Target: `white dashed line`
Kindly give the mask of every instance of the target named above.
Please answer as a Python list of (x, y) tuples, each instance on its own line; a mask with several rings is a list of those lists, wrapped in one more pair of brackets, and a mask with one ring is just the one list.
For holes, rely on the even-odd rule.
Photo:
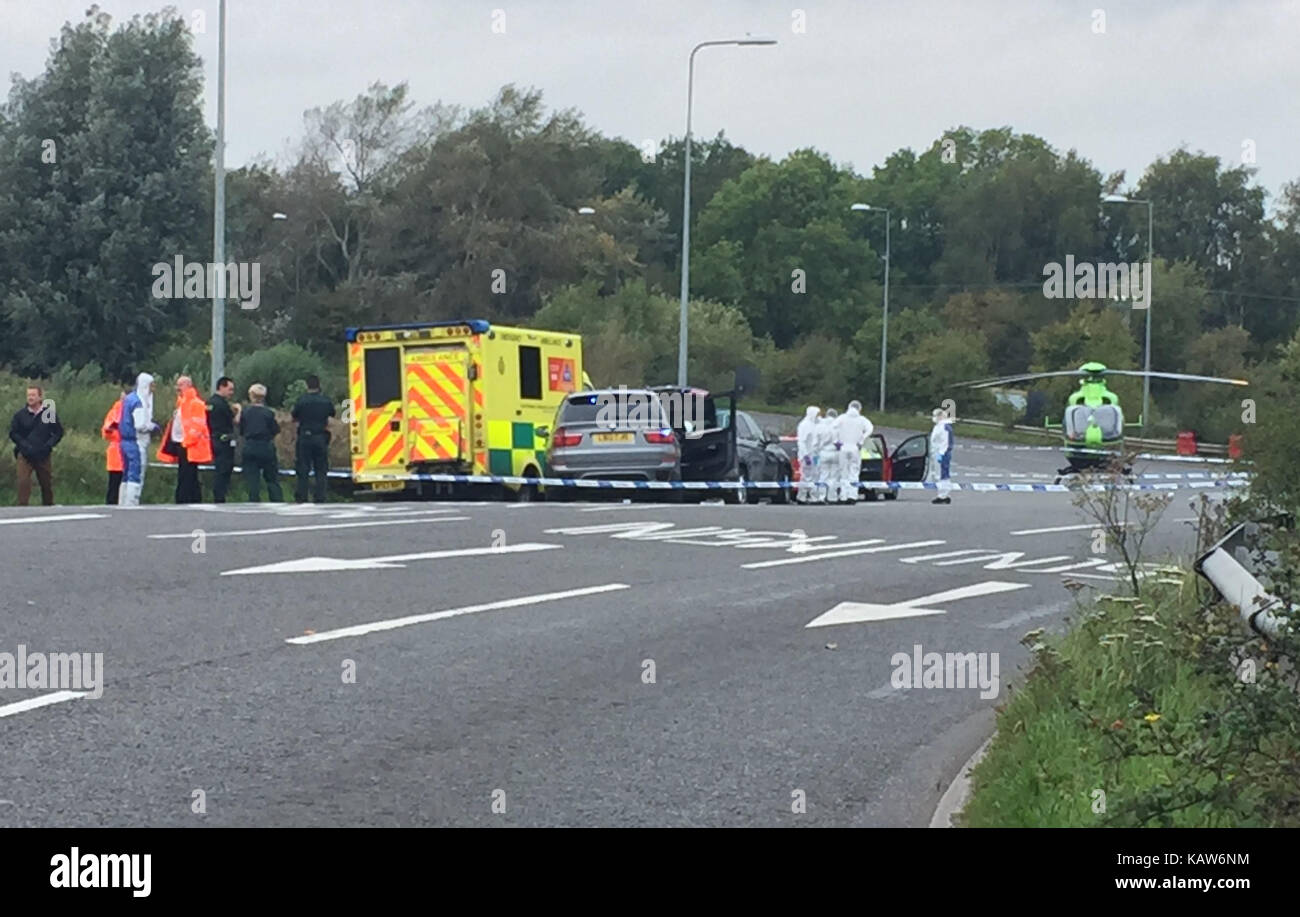
[(605, 585), (527, 596), (424, 614), (385, 620), (286, 639), (287, 644), (303, 645), (384, 631), (459, 616), (493, 610), (531, 605), (631, 588), (628, 584), (612, 583)]
[(108, 514), (67, 514), (69, 515), (49, 516), (25, 517), (6, 519), (0, 519), (0, 525), (32, 524), (50, 522), (84, 520), (108, 518)]
[[(406, 518), (356, 522), (277, 527), (264, 529), (229, 531), (203, 531), (204, 536), (208, 538), (225, 537), (240, 537), (313, 531), (367, 527), (420, 524), (469, 520), (470, 517), (458, 516), (441, 516), (434, 518), (405, 519)], [(187, 533), (157, 534), (147, 536), (151, 539), (190, 539), (196, 537), (194, 532)]]
[(90, 692), (66, 691), (55, 692), (2, 706), (0, 706), (0, 718), (9, 716), (58, 703), (72, 700), (87, 696)]

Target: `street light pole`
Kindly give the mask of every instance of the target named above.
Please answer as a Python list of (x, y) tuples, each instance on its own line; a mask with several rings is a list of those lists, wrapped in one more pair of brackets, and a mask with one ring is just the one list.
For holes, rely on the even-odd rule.
[[(1152, 309), (1150, 284), (1145, 292), (1148, 300), (1146, 311), (1144, 353), (1143, 402), (1141, 419), (1143, 432), (1145, 435), (1149, 414), (1150, 395), (1151, 349)], [(1132, 199), (1118, 194), (1112, 194), (1104, 197), (1103, 202), (1138, 204), (1145, 204), (1148, 210), (1148, 256), (1147, 263), (1154, 274), (1153, 251), (1153, 201)]]
[(688, 318), (690, 237), (691, 150), (693, 94), (693, 75), (695, 55), (703, 47), (725, 45), (773, 45), (777, 43), (775, 39), (745, 38), (747, 39), (708, 41), (699, 43), (691, 51), (688, 68), (688, 98), (686, 132), (684, 145), (685, 159), (683, 201), (683, 215), (680, 298), (678, 371), (677, 381), (678, 387), (685, 387), (687, 382)]
[(879, 411), (883, 414), (886, 408), (886, 377), (887, 355), (887, 342), (889, 307), (890, 240), (890, 230), (891, 216), (889, 210), (885, 208), (886, 222), (886, 241), (882, 332)]
[[(1149, 410), (1150, 392), (1152, 308), (1152, 292), (1150, 288), (1153, 284), (1148, 284), (1148, 289), (1144, 291), (1147, 298), (1144, 368), (1143, 393), (1142, 431), (1145, 435)], [(1153, 203), (1149, 200), (1145, 202), (1148, 209), (1148, 257), (1147, 262), (1154, 277), (1153, 248)]]
[(883, 212), (886, 217), (886, 232), (885, 236), (886, 248), (883, 259), (885, 264), (884, 279), (880, 378), (879, 411), (884, 413), (886, 405), (886, 391), (887, 341), (889, 306), (890, 235), (891, 215), (889, 208), (875, 207), (867, 204), (856, 203), (850, 206), (851, 211), (866, 212)]
[(210, 384), (215, 387), (217, 381), (224, 373), (225, 347), (225, 272), (222, 268), (225, 262), (225, 180), (224, 159), (225, 124), (224, 105), (225, 83), (225, 40), (226, 6), (225, 0), (219, 0), (219, 33), (217, 103), (217, 130), (214, 171), (213, 260), (215, 266), (213, 272), (211, 370)]

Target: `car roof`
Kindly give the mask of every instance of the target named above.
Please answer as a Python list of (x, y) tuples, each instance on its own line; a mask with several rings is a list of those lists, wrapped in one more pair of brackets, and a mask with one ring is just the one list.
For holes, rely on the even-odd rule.
[(649, 391), (660, 392), (700, 393), (706, 396), (710, 394), (708, 390), (699, 387), (691, 386), (681, 386), (668, 384), (670, 385), (649, 386)]
[(598, 396), (604, 394), (616, 395), (627, 394), (658, 394), (653, 389), (641, 387), (634, 388), (626, 387), (620, 388), (608, 388), (585, 390), (571, 393), (567, 396), (567, 400), (579, 397), (585, 397)]

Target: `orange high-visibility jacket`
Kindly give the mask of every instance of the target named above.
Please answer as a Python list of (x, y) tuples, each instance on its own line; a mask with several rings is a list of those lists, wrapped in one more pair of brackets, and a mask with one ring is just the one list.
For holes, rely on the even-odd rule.
[(119, 398), (106, 414), (101, 429), (103, 438), (110, 441), (106, 451), (106, 468), (108, 472), (124, 472), (124, 465), (120, 449), (120, 433), (118, 428), (121, 418), (123, 399)]
[[(213, 458), (210, 434), (207, 422), (207, 413), (206, 404), (198, 394), (196, 389), (190, 388), (178, 400), (177, 404), (180, 409), (183, 428), (183, 439), (182, 444), (186, 450), (188, 460), (192, 463), (212, 462)], [(161, 462), (175, 464), (178, 458), (166, 454), (163, 450), (171, 438), (171, 427), (173, 421), (169, 421), (160, 441), (157, 457)]]

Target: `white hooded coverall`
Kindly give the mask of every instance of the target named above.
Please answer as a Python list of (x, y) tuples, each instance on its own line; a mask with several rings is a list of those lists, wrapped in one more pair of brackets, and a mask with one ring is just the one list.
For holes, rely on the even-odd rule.
[(158, 429), (153, 420), (153, 394), (150, 388), (154, 381), (152, 374), (142, 372), (137, 377), (134, 398), (127, 402), (132, 405), (131, 422), (136, 434), (135, 438), (139, 451), (139, 481), (131, 481), (129, 469), (124, 478), (119, 493), (119, 505), (138, 507), (148, 465), (151, 433)]
[(844, 444), (841, 452), (841, 473), (839, 495), (833, 499), (855, 503), (859, 495), (858, 484), (861, 472), (861, 450), (874, 430), (874, 425), (854, 407), (850, 406), (838, 419), (838, 439)]
[(815, 406), (808, 406), (805, 415), (797, 426), (797, 458), (800, 464), (800, 480), (796, 500), (801, 503), (815, 502), (818, 496), (817, 487), (819, 442), (817, 429), (819, 408)]
[(818, 421), (819, 463), (818, 485), (819, 501), (836, 502), (838, 498), (841, 476), (840, 446), (837, 441), (838, 413), (833, 409), (828, 409), (827, 414)]
[(951, 423), (947, 418), (935, 411), (934, 425), (930, 434), (928, 463), (925, 481), (937, 484), (938, 498), (942, 499), (949, 498), (952, 490), (952, 483), (950, 479), (950, 467), (953, 441)]

